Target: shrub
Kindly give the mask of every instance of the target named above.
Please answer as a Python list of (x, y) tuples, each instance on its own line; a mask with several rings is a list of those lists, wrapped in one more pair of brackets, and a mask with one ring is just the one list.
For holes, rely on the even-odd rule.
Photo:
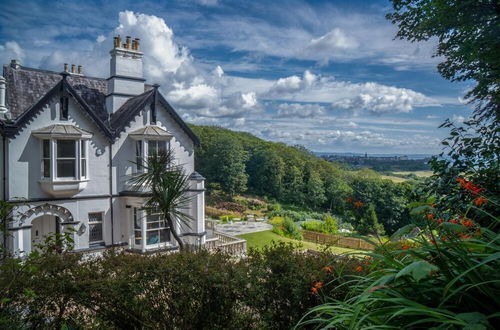
[(278, 217), (273, 217), (269, 222), (273, 227), (273, 232), (279, 235), (299, 240), (302, 240), (303, 238), (298, 226), (290, 218)]
[(337, 224), (334, 218), (330, 216), (325, 216), (324, 221), (316, 221), (318, 220), (306, 221), (301, 224), (301, 225), (303, 229), (313, 231), (331, 234), (336, 234), (338, 233)]
[(336, 220), (331, 216), (327, 215), (324, 219), (324, 232), (326, 233), (333, 234), (337, 234), (338, 232), (338, 228)]
[(246, 209), (246, 207), (237, 203), (233, 202), (221, 202), (223, 203), (218, 203), (216, 206), (216, 208), (220, 209), (224, 209), (232, 212), (243, 213)]
[(298, 226), (293, 220), (289, 218), (285, 218), (283, 224), (283, 231), (285, 236), (291, 238), (299, 240), (302, 240), (303, 238)]
[(301, 223), (302, 228), (306, 230), (319, 232), (323, 232), (323, 222), (315, 220), (311, 221), (306, 221)]
[[(500, 322), (499, 310), (500, 280), (500, 255), (499, 234), (487, 228), (478, 227), (476, 223), (469, 219), (460, 221), (452, 218), (448, 221), (427, 216), (433, 222), (408, 246), (406, 241), (386, 244), (371, 255), (374, 261), (368, 270), (366, 276), (356, 278), (350, 284), (352, 290), (349, 298), (343, 301), (339, 300), (313, 308), (301, 325), (309, 327), (313, 323), (322, 328), (347, 328), (358, 329), (371, 328), (454, 329), (458, 328), (475, 329), (494, 329)], [(409, 232), (413, 227), (408, 227), (399, 231), (398, 235)], [(499, 219), (495, 218), (493, 222), (498, 223)]]
[(247, 258), (236, 260), (224, 254), (201, 252), (196, 254), (188, 252), (147, 256), (135, 254), (107, 251), (102, 258), (82, 258), (82, 254), (63, 252), (32, 253), (25, 261), (8, 259), (0, 264), (0, 326), (7, 329), (40, 328), (150, 329), (280, 329), (291, 328), (307, 310), (320, 302), (320, 298), (324, 293), (343, 300), (347, 291), (345, 286), (337, 287), (349, 278), (341, 270), (352, 269), (360, 262), (354, 259), (340, 258), (324, 253), (311, 253), (296, 252), (294, 245), (281, 243), (261, 250), (251, 250)]

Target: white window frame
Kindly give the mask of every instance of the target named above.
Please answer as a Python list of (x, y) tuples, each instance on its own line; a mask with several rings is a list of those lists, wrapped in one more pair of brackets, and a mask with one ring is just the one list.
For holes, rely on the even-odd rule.
[[(103, 243), (104, 241), (104, 212), (100, 211), (96, 211), (98, 212), (89, 212), (88, 215), (89, 235), (89, 245), (92, 244), (96, 244)], [(97, 225), (100, 224), (101, 226), (101, 235), (102, 235), (100, 240), (92, 241), (90, 239), (90, 229), (91, 225)], [(92, 215), (97, 214), (99, 214), (101, 218), (101, 220), (99, 221), (91, 221), (91, 213)]]
[[(132, 213), (131, 230), (131, 244), (133, 248), (144, 252), (148, 250), (165, 248), (166, 247), (173, 246), (172, 236), (168, 226), (166, 220), (158, 219), (158, 221), (154, 221), (148, 222), (148, 216), (146, 211), (138, 207), (133, 207)], [(148, 234), (153, 232), (158, 232), (159, 240), (157, 243), (148, 244)], [(168, 240), (161, 243), (161, 231), (167, 231), (168, 235)], [(148, 224), (158, 223), (158, 228), (148, 228)], [(157, 216), (162, 217), (159, 213)]]
[[(135, 140), (135, 144), (136, 166), (136, 172), (140, 172), (144, 171), (144, 166), (140, 164), (150, 157), (149, 152), (149, 144), (154, 143), (157, 145), (156, 152), (157, 155), (159, 150), (158, 145), (160, 143), (165, 143), (165, 150), (169, 150), (170, 146), (170, 140), (146, 139), (142, 139), (140, 140)], [(141, 148), (143, 150), (138, 150)]]
[[(45, 181), (84, 181), (89, 179), (89, 168), (88, 164), (89, 160), (88, 147), (88, 143), (87, 139), (71, 139), (51, 138), (41, 139), (41, 179)], [(57, 174), (57, 160), (75, 160), (75, 176), (71, 177), (62, 177)], [(62, 140), (75, 142), (75, 158), (69, 157), (57, 157), (57, 142)], [(49, 159), (44, 157), (44, 141), (49, 141), (50, 167), (50, 171), (49, 169), (50, 176), (46, 177), (44, 174), (44, 160)], [(85, 173), (83, 173), (83, 167), (85, 167)]]

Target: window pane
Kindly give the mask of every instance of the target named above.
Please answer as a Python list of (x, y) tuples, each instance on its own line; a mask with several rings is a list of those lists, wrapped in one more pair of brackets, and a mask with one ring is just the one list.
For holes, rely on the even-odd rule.
[(136, 162), (137, 170), (141, 170), (142, 168), (142, 141), (136, 141)]
[(57, 160), (57, 177), (74, 177), (76, 176), (75, 169), (76, 162), (73, 158), (73, 160)]
[(79, 141), (81, 142), (81, 158), (86, 158), (86, 154), (85, 141), (81, 140), (83, 141)]
[(163, 229), (161, 230), (160, 231), (160, 242), (166, 242), (170, 241), (170, 231), (167, 229)]
[(89, 242), (103, 241), (102, 223), (91, 223), (93, 224), (89, 224)]
[(148, 222), (147, 225), (147, 229), (152, 229), (159, 228), (161, 223), (159, 222)]
[(166, 141), (158, 141), (159, 150), (159, 154), (165, 154), (167, 149), (167, 145)]
[(157, 154), (157, 141), (148, 141), (148, 156), (156, 156)]
[(147, 245), (149, 245), (156, 244), (160, 242), (160, 237), (159, 232), (158, 230), (154, 230), (152, 231), (148, 231), (147, 234), (147, 238), (146, 236), (147, 241)]
[(96, 212), (94, 213), (90, 213), (88, 214), (89, 220), (89, 222), (102, 222), (103, 220), (103, 213), (101, 212)]
[(45, 178), (50, 178), (50, 158), (48, 159), (44, 159), (42, 160), (43, 176)]
[(43, 158), (50, 158), (50, 140), (43, 140)]
[(86, 171), (86, 161), (87, 160), (83, 159), (81, 161), (81, 173), (82, 177), (86, 177), (87, 176)]
[(75, 158), (76, 156), (76, 145), (74, 140), (57, 140), (57, 157), (60, 158)]
[(134, 224), (134, 229), (140, 229), (141, 227), (141, 219), (139, 218), (139, 214), (137, 208), (134, 208), (133, 214)]
[(141, 232), (142, 231), (135, 231), (134, 238), (135, 239), (135, 243), (136, 245), (140, 245), (142, 241)]

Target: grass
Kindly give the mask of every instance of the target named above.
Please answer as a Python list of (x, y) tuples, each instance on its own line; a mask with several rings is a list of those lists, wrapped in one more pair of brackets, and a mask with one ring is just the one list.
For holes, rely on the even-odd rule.
[[(299, 244), (302, 246), (298, 249), (308, 249), (320, 251), (324, 250), (325, 246), (317, 244), (311, 242), (301, 241), (280, 236), (276, 234), (269, 230), (270, 231), (264, 231), (240, 235), (237, 236), (246, 240), (247, 240), (247, 248), (254, 248), (258, 249), (262, 248), (267, 245), (270, 245), (272, 241), (279, 242), (289, 242)], [(357, 252), (362, 252), (362, 251), (346, 248), (330, 246), (327, 250), (337, 254)]]
[(428, 177), (432, 176), (433, 172), (434, 171), (395, 171), (391, 173), (403, 175), (415, 174), (418, 177)]
[(383, 179), (387, 179), (392, 181), (396, 183), (399, 183), (407, 181), (408, 179), (403, 178), (394, 176), (385, 175), (381, 175), (381, 176)]

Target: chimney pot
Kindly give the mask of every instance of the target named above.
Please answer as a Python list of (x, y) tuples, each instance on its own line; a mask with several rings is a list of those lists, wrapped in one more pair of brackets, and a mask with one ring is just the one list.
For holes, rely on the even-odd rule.
[(131, 49), (131, 38), (132, 37), (128, 36), (126, 38), (126, 47), (127, 49)]
[(75, 64), (72, 64), (71, 67), (71, 71), (72, 73), (76, 73), (76, 68)]
[(11, 62), (10, 66), (15, 69), (19, 69), (20, 65), (20, 64), (19, 60), (15, 59), (12, 59)]
[(83, 70), (82, 65), (78, 65), (78, 74), (83, 74)]
[(64, 63), (64, 72), (68, 72), (68, 64), (66, 63)]
[(135, 50), (139, 51), (139, 47), (140, 43), (139, 44), (140, 39), (139, 38), (135, 38), (135, 43), (136, 47)]
[(114, 39), (114, 48), (120, 48), (121, 39), (119, 34), (118, 36), (115, 36)]

